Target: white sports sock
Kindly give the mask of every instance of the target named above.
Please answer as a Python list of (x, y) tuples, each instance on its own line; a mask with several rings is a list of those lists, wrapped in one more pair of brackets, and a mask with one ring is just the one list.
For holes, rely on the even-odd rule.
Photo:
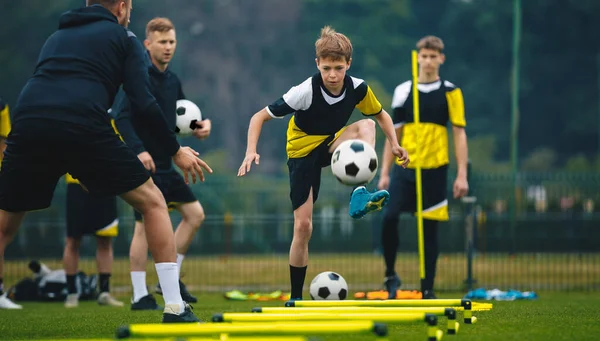
[(179, 313), (184, 312), (184, 304), (180, 293), (179, 286), (179, 273), (177, 263), (156, 263), (155, 266), (158, 276), (159, 281), (163, 295), (164, 300), (166, 305), (179, 305), (180, 308)]
[(133, 289), (133, 303), (137, 302), (143, 297), (148, 295), (146, 283), (146, 271), (133, 271), (130, 273)]
[(185, 257), (185, 255), (177, 253), (176, 262), (177, 262), (178, 270), (178, 277), (180, 277), (181, 271), (181, 269), (182, 263)]

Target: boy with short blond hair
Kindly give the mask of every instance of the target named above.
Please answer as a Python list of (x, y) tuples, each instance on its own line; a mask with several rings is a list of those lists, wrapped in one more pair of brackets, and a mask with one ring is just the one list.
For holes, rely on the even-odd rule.
[[(320, 187), (321, 169), (329, 165), (332, 153), (339, 144), (350, 139), (359, 139), (374, 147), (376, 131), (373, 120), (363, 119), (346, 126), (351, 115), (355, 108), (359, 109), (365, 116), (374, 117), (385, 134), (391, 146), (392, 153), (406, 166), (409, 161), (407, 152), (398, 143), (391, 117), (383, 108), (365, 81), (345, 74), (352, 62), (352, 44), (346, 36), (327, 26), (321, 30), (320, 38), (315, 42), (316, 56), (316, 64), (319, 72), (292, 88), (278, 100), (253, 115), (249, 125), (246, 155), (237, 176), (243, 176), (250, 171), (252, 163), (259, 164), (260, 156), (257, 152), (257, 143), (263, 124), (273, 118), (281, 118), (292, 113), (288, 126), (286, 147), (290, 180), (290, 196), (294, 212), (294, 232), (289, 256), (291, 289), (291, 300), (301, 299), (308, 261), (308, 245), (312, 231), (312, 216), (314, 203), (317, 199)], [(357, 220), (370, 212), (379, 210), (388, 202), (389, 196), (387, 191), (383, 190), (370, 193), (363, 185), (353, 190), (350, 203), (350, 215)]]

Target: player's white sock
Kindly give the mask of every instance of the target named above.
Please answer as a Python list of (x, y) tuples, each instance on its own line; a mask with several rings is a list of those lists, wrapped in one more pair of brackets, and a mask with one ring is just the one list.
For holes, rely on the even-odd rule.
[(179, 305), (180, 309), (179, 311), (180, 313), (184, 311), (184, 304), (180, 293), (179, 286), (179, 279), (178, 275), (179, 273), (177, 263), (156, 263), (155, 265), (164, 299), (166, 305)]
[(146, 283), (146, 271), (133, 271), (130, 273), (133, 289), (133, 303), (137, 302), (143, 297), (148, 295)]
[(185, 257), (185, 255), (177, 253), (176, 261), (177, 263), (178, 269), (179, 273), (178, 271), (179, 277), (181, 273), (181, 269), (182, 263)]

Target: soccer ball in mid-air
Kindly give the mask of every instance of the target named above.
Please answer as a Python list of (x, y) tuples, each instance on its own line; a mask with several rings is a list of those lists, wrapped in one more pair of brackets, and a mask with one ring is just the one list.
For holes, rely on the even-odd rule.
[(310, 287), (310, 295), (313, 300), (345, 300), (348, 294), (348, 287), (344, 278), (340, 275), (331, 271), (327, 271), (319, 274), (312, 280)]
[(202, 120), (202, 115), (200, 110), (196, 104), (188, 100), (182, 99), (176, 102), (176, 125), (175, 132), (181, 135), (187, 135), (191, 134), (196, 127), (196, 122)]
[(351, 186), (363, 185), (368, 183), (375, 177), (378, 167), (378, 159), (375, 150), (367, 143), (361, 140), (353, 139), (342, 142), (333, 153), (331, 161), (331, 168), (334, 175), (341, 183)]

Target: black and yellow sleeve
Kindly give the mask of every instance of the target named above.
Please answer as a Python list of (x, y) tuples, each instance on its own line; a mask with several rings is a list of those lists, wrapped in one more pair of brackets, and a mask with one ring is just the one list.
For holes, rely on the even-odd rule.
[(460, 88), (455, 88), (446, 92), (446, 97), (448, 106), (448, 110), (449, 118), (452, 124), (453, 125), (459, 127), (466, 127), (465, 112), (463, 96), (462, 92)]
[(355, 108), (359, 109), (364, 115), (369, 116), (380, 114), (383, 108), (369, 86), (364, 82), (355, 89), (357, 96), (359, 99), (358, 103)]

